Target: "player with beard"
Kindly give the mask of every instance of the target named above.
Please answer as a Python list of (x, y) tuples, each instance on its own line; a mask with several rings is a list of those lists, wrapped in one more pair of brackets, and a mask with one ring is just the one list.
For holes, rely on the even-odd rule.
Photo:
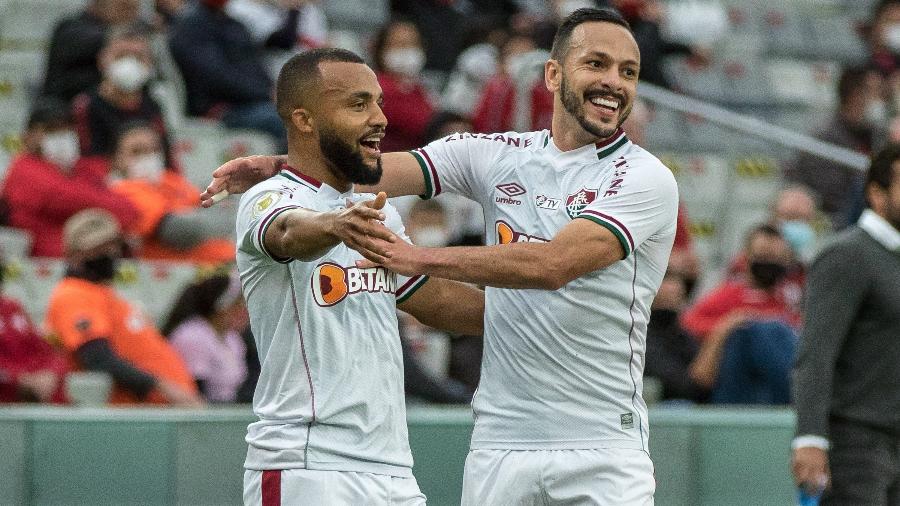
[[(620, 126), (630, 112), (637, 90), (640, 54), (627, 22), (615, 11), (580, 8), (564, 20), (556, 34), (550, 59), (545, 66), (545, 84), (555, 97), (550, 131), (492, 134), (454, 134), (412, 152), (384, 154), (384, 177), (374, 188), (392, 195), (418, 194), (428, 199), (444, 191), (461, 194), (481, 203), (489, 229), (486, 247), (417, 248), (397, 238), (370, 238), (363, 250), (369, 260), (402, 274), (427, 274), (487, 285), (482, 379), (472, 405), (477, 417), (464, 473), (463, 505), (514, 504), (652, 504), (655, 485), (648, 449), (647, 409), (641, 394), (647, 324), (651, 305), (664, 274), (675, 235), (678, 195), (673, 175), (658, 159), (628, 140)], [(229, 163), (217, 170), (204, 198), (207, 207), (220, 190), (240, 191), (276, 165), (277, 159), (253, 157)]]
[(460, 283), (421, 276), (402, 277), (381, 267), (357, 268), (355, 263), (363, 258), (355, 249), (377, 249), (372, 238), (406, 240), (402, 223), (383, 193), (376, 195), (354, 193), (354, 183), (377, 184), (382, 174), (379, 145), (387, 123), (381, 109), (381, 90), (374, 74), (357, 55), (344, 50), (322, 49), (296, 55), (284, 65), (278, 78), (276, 105), (288, 132), (288, 159), (277, 174), (253, 186), (241, 199), (237, 219), (237, 263), (262, 367), (252, 404), (259, 420), (248, 427), (244, 485), (244, 504), (415, 505), (426, 503), (411, 473), (412, 461), (406, 427), (403, 366), (396, 314), (397, 306), (429, 325), (464, 334), (482, 334), (484, 292)]

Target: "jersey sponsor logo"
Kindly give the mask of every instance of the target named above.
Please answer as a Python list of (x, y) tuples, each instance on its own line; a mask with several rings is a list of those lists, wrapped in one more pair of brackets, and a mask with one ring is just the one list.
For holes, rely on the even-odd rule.
[(264, 212), (275, 204), (281, 199), (282, 195), (279, 191), (269, 191), (259, 196), (252, 206), (251, 215), (253, 219), (257, 218)]
[(620, 424), (622, 429), (630, 429), (634, 428), (634, 418), (633, 413), (629, 412), (620, 415)]
[(538, 195), (535, 200), (535, 203), (538, 208), (549, 210), (557, 210), (561, 203), (561, 199), (555, 199), (548, 197), (544, 195)]
[(533, 236), (514, 230), (511, 225), (502, 220), (498, 220), (495, 225), (497, 236), (497, 244), (507, 244), (525, 242), (549, 242), (549, 240), (535, 236)]
[(574, 219), (576, 217), (591, 203), (595, 200), (598, 194), (598, 189), (587, 189), (583, 188), (576, 193), (568, 195), (565, 203), (566, 211), (570, 218)]
[(316, 266), (311, 279), (311, 286), (314, 298), (318, 305), (326, 307), (335, 305), (344, 300), (347, 296), (362, 292), (377, 293), (375, 292), (395, 293), (397, 286), (396, 275), (381, 267), (375, 267), (362, 269), (355, 267), (343, 267), (333, 263), (326, 262)]
[(604, 192), (603, 197), (607, 197), (617, 195), (623, 184), (625, 175), (626, 175), (629, 168), (624, 157), (620, 157), (614, 164), (615, 169), (613, 174), (613, 178), (610, 184)]

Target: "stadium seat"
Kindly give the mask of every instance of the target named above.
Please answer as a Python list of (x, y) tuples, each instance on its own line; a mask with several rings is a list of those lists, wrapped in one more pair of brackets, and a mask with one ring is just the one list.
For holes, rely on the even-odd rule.
[(835, 105), (836, 97), (836, 86), (838, 75), (840, 71), (838, 64), (832, 61), (822, 61), (814, 62), (782, 58), (769, 60), (766, 64), (764, 73), (773, 96), (779, 103), (793, 105), (797, 103), (824, 109), (830, 109)]
[(195, 185), (204, 189), (208, 183), (211, 172), (221, 163), (225, 149), (226, 130), (216, 122), (191, 118), (185, 121), (180, 127), (173, 129), (176, 151), (183, 168), (185, 177)]
[(87, 0), (7, 0), (0, 3), (0, 49), (9, 49), (33, 51), (45, 50), (53, 29), (60, 19), (83, 9), (87, 3)]

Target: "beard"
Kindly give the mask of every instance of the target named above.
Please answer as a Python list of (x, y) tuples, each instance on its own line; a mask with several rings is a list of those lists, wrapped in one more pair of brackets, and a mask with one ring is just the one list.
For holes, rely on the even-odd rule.
[(374, 168), (367, 165), (363, 159), (362, 152), (343, 140), (331, 130), (322, 129), (320, 133), (319, 144), (321, 152), (334, 171), (348, 181), (355, 184), (371, 185), (379, 182), (382, 175), (382, 163), (379, 157)]
[[(609, 127), (589, 121), (586, 116), (584, 102), (585, 96), (579, 97), (569, 86), (568, 80), (563, 74), (560, 89), (562, 103), (565, 110), (572, 115), (583, 129), (600, 139), (605, 139), (613, 135), (616, 131), (627, 118), (631, 111), (630, 103), (623, 111), (614, 127)], [(605, 95), (610, 95), (619, 99), (620, 107), (625, 107), (626, 100), (624, 95), (610, 91), (606, 91)]]

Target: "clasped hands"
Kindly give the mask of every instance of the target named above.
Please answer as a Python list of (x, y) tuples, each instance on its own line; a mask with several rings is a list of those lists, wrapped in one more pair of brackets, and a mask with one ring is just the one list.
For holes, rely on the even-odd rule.
[(415, 248), (384, 225), (385, 216), (382, 211), (387, 199), (385, 192), (380, 192), (373, 200), (361, 201), (354, 204), (348, 199), (346, 208), (337, 212), (332, 222), (331, 233), (350, 248), (360, 253), (366, 259), (355, 262), (357, 267), (362, 268), (381, 266), (403, 275), (417, 275), (413, 261)]

